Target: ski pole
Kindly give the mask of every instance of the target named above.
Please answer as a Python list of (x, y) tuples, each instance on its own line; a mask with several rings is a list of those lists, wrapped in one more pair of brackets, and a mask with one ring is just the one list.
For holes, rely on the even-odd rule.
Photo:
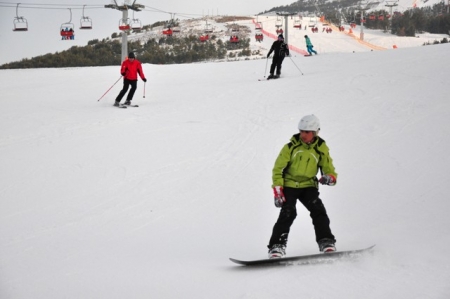
[(121, 75), (120, 77), (106, 92), (97, 100), (99, 101), (113, 88), (122, 77)]
[(291, 57), (289, 55), (289, 57), (298, 70), (300, 71), (302, 75), (304, 75), (302, 71), (300, 69), (295, 63)]
[(145, 94), (146, 82), (144, 82), (144, 89), (143, 94), (143, 98), (145, 98)]
[(267, 67), (268, 63), (269, 57), (266, 58), (266, 63), (264, 75), (264, 79), (266, 76)]

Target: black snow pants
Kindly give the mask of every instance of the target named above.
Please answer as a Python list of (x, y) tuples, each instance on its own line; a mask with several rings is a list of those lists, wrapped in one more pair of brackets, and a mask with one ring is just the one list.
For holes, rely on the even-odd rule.
[(275, 69), (276, 67), (276, 75), (280, 75), (281, 74), (281, 70), (283, 59), (284, 61), (284, 56), (274, 56), (272, 62), (270, 69), (270, 74), (274, 74)]
[(278, 219), (273, 228), (273, 232), (268, 245), (269, 249), (275, 244), (282, 244), (286, 246), (290, 229), (290, 228), (297, 215), (296, 207), (297, 199), (303, 204), (310, 213), (314, 227), (317, 242), (320, 240), (325, 238), (335, 240), (335, 238), (330, 229), (330, 221), (325, 208), (320, 198), (318, 189), (314, 187), (302, 188), (291, 188), (287, 187), (283, 189), (286, 200), (281, 209)]
[(129, 86), (131, 86), (131, 88), (127, 96), (126, 101), (132, 101), (133, 97), (137, 87), (137, 80), (132, 80), (124, 79), (123, 84), (123, 88), (117, 97), (115, 101), (119, 103), (128, 90)]

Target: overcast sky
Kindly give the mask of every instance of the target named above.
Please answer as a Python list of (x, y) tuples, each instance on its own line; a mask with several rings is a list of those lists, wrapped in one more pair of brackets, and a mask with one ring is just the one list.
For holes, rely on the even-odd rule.
[[(103, 8), (93, 8), (92, 6), (102, 6), (113, 2), (109, 0), (42, 0), (38, 1), (22, 0), (19, 8), (18, 15), (27, 19), (29, 31), (25, 32), (12, 32), (14, 26), (13, 22), (16, 15), (16, 2), (10, 1), (0, 1), (0, 64), (6, 63), (45, 54), (65, 50), (75, 45), (81, 46), (86, 45), (88, 41), (97, 38), (102, 39), (110, 36), (115, 32), (119, 32), (118, 23), (122, 16), (118, 10)], [(172, 0), (157, 1), (139, 0), (135, 2), (146, 6), (145, 11), (134, 13), (134, 17), (141, 20), (143, 25), (151, 24), (157, 21), (170, 19), (170, 13), (176, 13), (175, 18), (185, 19), (190, 17), (195, 18), (205, 15), (253, 15), (276, 6), (286, 5), (296, 0), (248, 0), (244, 1), (234, 0), (210, 0), (205, 7), (205, 1), (195, 0), (188, 1)], [(78, 29), (83, 12), (80, 5), (89, 5), (85, 10), (84, 14), (93, 20), (93, 30), (76, 30), (75, 41), (62, 41), (59, 32), (62, 24), (70, 21), (70, 11), (65, 6), (58, 9), (51, 9), (60, 4), (72, 5), (72, 23)], [(22, 7), (33, 3), (50, 4), (54, 6), (43, 6), (39, 9), (26, 8)], [(133, 14), (130, 10), (129, 17), (133, 19)], [(14, 7), (6, 7), (9, 3)], [(124, 4), (122, 0), (117, 4)], [(160, 10), (164, 12), (155, 11)]]

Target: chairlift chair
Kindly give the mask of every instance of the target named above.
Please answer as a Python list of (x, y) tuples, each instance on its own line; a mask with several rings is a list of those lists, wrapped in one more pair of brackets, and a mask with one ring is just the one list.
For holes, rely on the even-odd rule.
[(237, 35), (234, 35), (230, 36), (230, 43), (239, 43), (239, 37)]
[(278, 15), (276, 21), (275, 25), (277, 28), (281, 27), (283, 24), (282, 18), (279, 16)]
[(14, 23), (14, 27), (13, 31), (28, 31), (28, 24), (26, 19), (22, 17), (15, 17), (13, 23)]
[(209, 35), (207, 34), (205, 35), (201, 35), (199, 39), (201, 43), (202, 42), (205, 42), (209, 40)]
[(173, 30), (170, 28), (168, 28), (162, 31), (162, 32), (164, 35), (171, 36), (173, 35)]
[(261, 33), (256, 33), (255, 36), (255, 40), (259, 42), (263, 41), (263, 34)]
[(204, 28), (204, 31), (202, 32), (207, 33), (213, 33), (213, 29), (211, 24), (206, 24)]
[(60, 34), (63, 38), (63, 40), (73, 40), (74, 38), (74, 24), (72, 23), (63, 23), (60, 28)]
[(142, 24), (140, 20), (138, 19), (132, 19), (130, 25), (131, 29), (136, 30), (142, 30)]
[(13, 21), (14, 27), (13, 31), (28, 31), (28, 24), (27, 20), (23, 17), (19, 17), (18, 14), (18, 9), (20, 2), (16, 7), (16, 16)]
[(89, 17), (85, 17), (83, 16), (80, 20), (80, 28), (78, 29), (84, 30), (88, 30), (92, 29), (92, 21)]
[(73, 40), (74, 38), (74, 30), (75, 26), (74, 25), (71, 21), (72, 21), (72, 15), (71, 10), (69, 7), (70, 14), (70, 18), (69, 22), (68, 22), (61, 24), (60, 29), (60, 34), (62, 38), (62, 40)]
[(128, 19), (125, 20), (121, 19), (119, 21), (119, 30), (123, 31), (127, 31), (131, 29), (130, 22), (130, 20)]
[(86, 5), (84, 5), (83, 8), (83, 12), (82, 16), (80, 20), (80, 28), (78, 29), (84, 30), (88, 30), (92, 29), (92, 20), (88, 17), (84, 15), (84, 9)]
[(261, 22), (257, 22), (255, 25), (255, 30), (262, 30), (263, 28), (263, 26)]

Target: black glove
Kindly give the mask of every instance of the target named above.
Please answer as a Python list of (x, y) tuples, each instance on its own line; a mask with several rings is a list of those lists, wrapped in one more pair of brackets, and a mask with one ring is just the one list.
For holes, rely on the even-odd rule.
[(145, 82), (147, 82), (147, 79), (145, 78), (141, 79)]
[(127, 74), (124, 72), (120, 74), (123, 76), (125, 76)]
[(319, 183), (323, 185), (328, 185), (332, 186), (335, 185), (336, 181), (335, 177), (331, 175), (324, 175), (319, 179)]

